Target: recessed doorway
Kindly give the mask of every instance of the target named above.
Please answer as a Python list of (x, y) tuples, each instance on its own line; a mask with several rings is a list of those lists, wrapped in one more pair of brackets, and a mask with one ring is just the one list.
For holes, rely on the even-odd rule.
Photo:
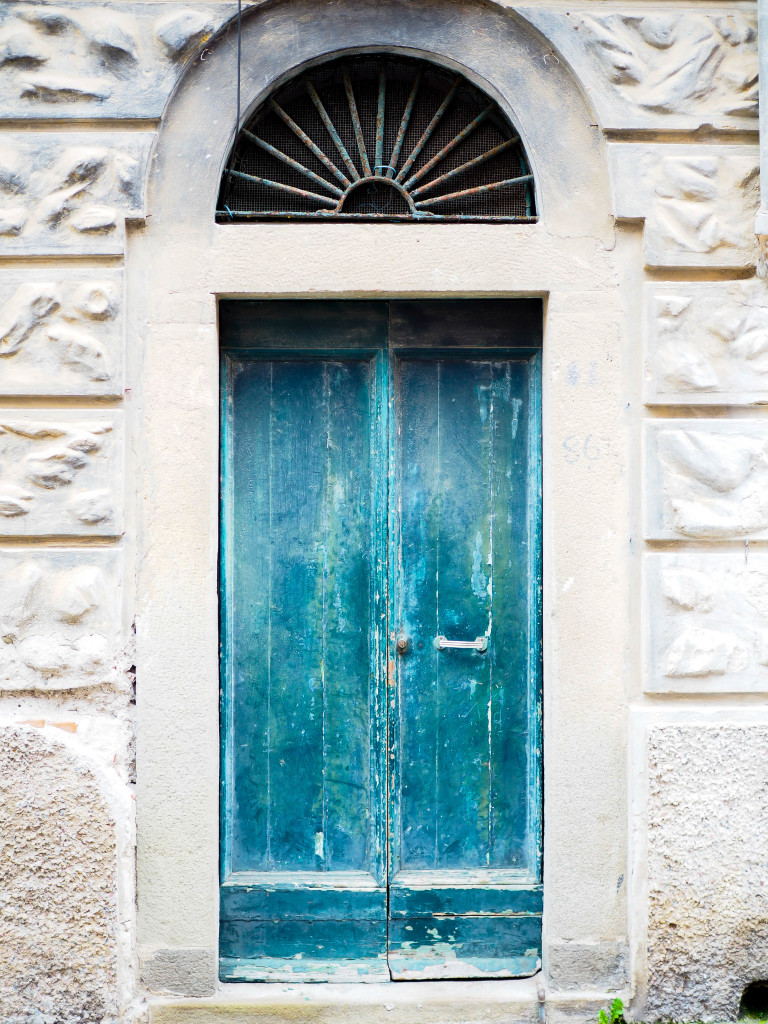
[(222, 728), (220, 974), (226, 981), (361, 980), (528, 976), (540, 968), (541, 951), (541, 573), (540, 370), (542, 309), (540, 300), (221, 301), (222, 419), (220, 588)]

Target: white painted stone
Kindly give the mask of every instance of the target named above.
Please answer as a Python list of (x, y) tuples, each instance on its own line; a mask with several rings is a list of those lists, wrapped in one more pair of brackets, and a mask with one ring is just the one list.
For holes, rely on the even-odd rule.
[(768, 290), (762, 281), (752, 281), (658, 284), (646, 284), (644, 324), (645, 344), (645, 402), (650, 405), (692, 404), (701, 405), (743, 405), (768, 402)]
[(120, 395), (123, 387), (123, 294), (122, 272), (98, 267), (86, 272), (78, 268), (59, 267), (46, 269), (5, 271), (0, 278), (0, 395)]
[(666, 1020), (733, 1021), (737, 1018), (742, 991), (749, 982), (768, 977), (768, 923), (765, 864), (768, 829), (768, 729), (763, 723), (660, 725), (648, 728), (648, 800), (647, 995), (640, 1019), (647, 1021)]
[(123, 475), (122, 414), (116, 411), (66, 410), (35, 411), (6, 408), (0, 411), (0, 536), (38, 535), (115, 536), (122, 532), (122, 487)]
[(114, 818), (90, 765), (51, 736), (34, 728), (4, 727), (0, 732), (0, 818), (3, 822), (0, 857), (0, 1019), (5, 1024), (118, 1024), (118, 981), (117, 838)]
[(707, 420), (675, 419), (656, 421), (646, 425), (645, 506), (645, 528), (648, 539), (696, 539), (710, 541), (732, 538), (768, 537), (768, 420)]
[(144, 191), (146, 167), (153, 136), (151, 132), (78, 133), (30, 133), (4, 133), (0, 173), (0, 243), (6, 255), (40, 255), (48, 253), (119, 254), (125, 248), (125, 219), (141, 219), (144, 214)]
[(99, 5), (89, 2), (67, 3), (54, 9), (13, 2), (0, 5), (0, 117), (26, 119), (61, 117), (159, 118), (185, 61), (237, 10), (234, 3), (185, 4), (126, 3)]
[(647, 555), (644, 561), (645, 690), (654, 693), (677, 692), (694, 693), (743, 692), (768, 692), (768, 557), (758, 552), (738, 552), (726, 554), (674, 552)]
[(7, 549), (0, 553), (0, 691), (55, 691), (107, 684), (121, 685), (125, 683), (122, 635), (122, 558), (119, 551), (108, 549)]
[(611, 144), (609, 151), (616, 216), (621, 219), (644, 220), (643, 246), (648, 266), (747, 268), (755, 265), (757, 253), (754, 231), (754, 218), (758, 203), (758, 153), (756, 147), (732, 146), (725, 154), (722, 147), (699, 145), (650, 145), (634, 144)]
[(757, 18), (742, 11), (692, 11), (673, 8), (666, 10), (642, 10), (606, 14), (598, 9), (567, 12), (524, 8), (525, 15), (547, 34), (582, 76), (597, 107), (602, 127), (615, 130), (657, 127), (675, 128), (706, 124), (721, 128), (752, 128), (757, 114)]

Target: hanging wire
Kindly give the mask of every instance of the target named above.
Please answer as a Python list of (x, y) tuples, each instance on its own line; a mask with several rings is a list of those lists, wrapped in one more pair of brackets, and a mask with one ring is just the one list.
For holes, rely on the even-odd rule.
[[(242, 0), (238, 0), (237, 27), (237, 69), (236, 92), (236, 115), (229, 158), (227, 165), (227, 175), (226, 190), (229, 191), (230, 183), (233, 169), (232, 165), (234, 158), (240, 123), (241, 105), (241, 65), (242, 43)], [(231, 220), (235, 220), (232, 211), (226, 207)]]
[(237, 33), (237, 75), (236, 106), (235, 139), (239, 130), (241, 105), (241, 64), (242, 42), (242, 0), (238, 0)]

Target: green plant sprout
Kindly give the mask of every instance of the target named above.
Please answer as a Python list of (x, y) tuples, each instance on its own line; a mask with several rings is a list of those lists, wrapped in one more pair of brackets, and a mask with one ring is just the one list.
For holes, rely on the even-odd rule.
[(598, 1024), (624, 1024), (624, 1016), (623, 1018), (624, 1008), (621, 999), (615, 998), (611, 1004), (609, 1013), (603, 1009), (600, 1010), (598, 1016)]

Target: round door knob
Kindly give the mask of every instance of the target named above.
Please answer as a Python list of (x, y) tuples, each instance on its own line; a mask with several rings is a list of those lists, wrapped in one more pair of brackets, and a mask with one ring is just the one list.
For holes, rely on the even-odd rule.
[(403, 654), (407, 652), (409, 644), (407, 637), (402, 636), (397, 639), (396, 644), (396, 649), (399, 654)]

